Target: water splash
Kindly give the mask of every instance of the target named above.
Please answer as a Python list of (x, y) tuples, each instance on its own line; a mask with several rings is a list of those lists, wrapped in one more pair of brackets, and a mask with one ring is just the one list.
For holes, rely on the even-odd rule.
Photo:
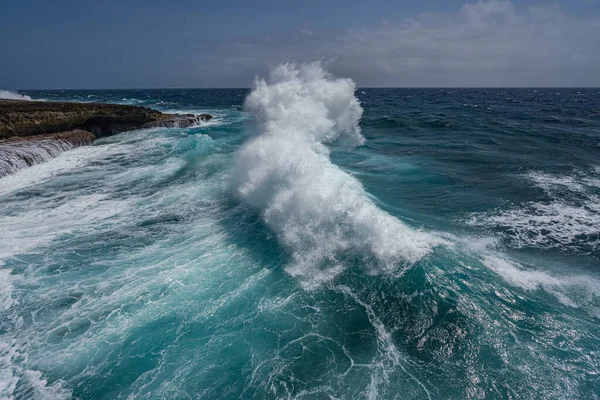
[(6, 90), (0, 90), (0, 99), (19, 100), (27, 100), (31, 101), (33, 99), (29, 96), (20, 94), (20, 93), (12, 91)]
[(287, 272), (298, 277), (308, 288), (330, 280), (344, 269), (343, 260), (348, 257), (361, 259), (374, 270), (395, 271), (399, 265), (414, 263), (430, 252), (433, 246), (443, 242), (431, 235), (408, 227), (396, 218), (379, 209), (370, 199), (358, 180), (332, 163), (327, 145), (337, 140), (357, 145), (364, 143), (358, 124), (363, 111), (355, 95), (355, 85), (353, 80), (334, 78), (317, 63), (306, 64), (283, 64), (276, 68), (267, 80), (257, 79), (254, 89), (246, 100), (245, 106), (252, 114), (258, 125), (258, 135), (246, 143), (238, 152), (235, 180), (237, 192), (243, 201), (259, 210), (268, 226), (275, 232), (279, 240), (292, 254), (294, 261)]

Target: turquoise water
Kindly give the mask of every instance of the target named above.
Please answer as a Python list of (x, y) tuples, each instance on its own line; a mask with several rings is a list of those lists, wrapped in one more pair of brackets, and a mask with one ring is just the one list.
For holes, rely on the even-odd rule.
[(209, 112), (216, 117), (207, 124), (187, 129), (156, 129), (123, 133), (61, 154), (56, 158), (0, 179), (0, 398), (44, 398), (114, 399), (119, 398), (342, 398), (421, 399), (456, 398), (600, 398), (600, 91), (596, 89), (356, 89), (349, 81), (333, 79), (314, 67), (279, 71), (250, 94), (250, 90), (155, 90), (23, 92), (35, 99), (108, 102), (143, 105), (170, 112)]

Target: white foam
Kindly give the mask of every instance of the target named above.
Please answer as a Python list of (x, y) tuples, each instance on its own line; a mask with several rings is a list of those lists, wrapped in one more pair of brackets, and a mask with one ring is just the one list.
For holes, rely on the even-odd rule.
[(0, 262), (17, 254), (23, 254), (35, 248), (49, 243), (61, 234), (79, 232), (93, 229), (94, 225), (122, 213), (129, 205), (131, 201), (106, 199), (106, 195), (98, 194), (92, 194), (75, 197), (55, 207), (53, 204), (47, 204), (30, 211), (13, 216), (0, 216)]
[(10, 344), (10, 343), (4, 341), (0, 341), (0, 399), (3, 400), (14, 399), (13, 395), (18, 383), (19, 379), (14, 372), (12, 366), (12, 359), (14, 355), (14, 350)]
[[(12, 298), (13, 286), (12, 281), (11, 270), (7, 269), (0, 269), (0, 312), (8, 310), (14, 303), (14, 299)], [(1, 258), (0, 261), (0, 268), (3, 263)]]
[[(495, 273), (511, 286), (518, 287), (527, 291), (542, 290), (552, 295), (565, 306), (583, 309), (591, 315), (600, 317), (600, 310), (598, 306), (600, 298), (600, 279), (596, 276), (585, 271), (576, 271), (566, 265), (542, 266), (538, 265), (534, 266), (518, 261), (504, 253), (500, 252), (500, 243), (497, 238), (485, 237), (457, 236), (449, 233), (440, 234), (456, 245), (456, 249), (464, 254), (472, 254), (482, 265)], [(467, 264), (462, 264), (468, 268), (473, 268)]]
[(597, 185), (597, 180), (595, 176), (599, 173), (596, 166), (590, 172), (586, 173), (582, 171), (575, 171), (570, 175), (555, 175), (537, 172), (531, 172), (525, 175), (525, 178), (531, 181), (537, 186), (541, 188), (550, 196), (555, 196), (564, 191), (576, 193), (585, 193), (588, 189)]
[(0, 177), (8, 175), (21, 169), (26, 168), (33, 164), (39, 164), (47, 161), (57, 156), (63, 152), (74, 148), (75, 147), (71, 142), (60, 140), (45, 140), (38, 142), (26, 142), (6, 143), (0, 144)]
[(467, 222), (470, 225), (504, 229), (508, 232), (504, 235), (514, 247), (526, 247), (547, 248), (558, 247), (564, 250), (596, 249), (600, 247), (600, 196), (597, 194), (600, 180), (595, 172), (585, 172), (577, 171), (570, 175), (554, 175), (535, 172), (530, 173), (524, 176), (546, 192), (550, 200), (544, 201), (528, 202), (517, 207), (496, 210), (492, 212), (473, 214)]
[(535, 185), (543, 189), (551, 197), (559, 196), (565, 192), (569, 193), (585, 195), (591, 193), (597, 193), (596, 191), (600, 186), (600, 166), (593, 166), (588, 170), (575, 170), (569, 175), (555, 175), (536, 172), (531, 172), (525, 175), (525, 178), (532, 181)]
[(575, 308), (583, 308), (592, 315), (600, 318), (600, 310), (597, 306), (600, 295), (600, 280), (590, 275), (573, 275), (559, 276), (543, 271), (527, 269), (515, 261), (499, 255), (489, 253), (484, 255), (482, 262), (487, 267), (499, 275), (510, 284), (528, 290), (542, 289), (556, 297), (561, 304)]
[(488, 254), (483, 257), (483, 264), (499, 275), (508, 282), (512, 284), (528, 290), (533, 290), (542, 287), (550, 288), (553, 287), (561, 286), (562, 284), (560, 280), (544, 272), (535, 270), (527, 270), (518, 268), (514, 263), (497, 255)]
[[(155, 184), (175, 173), (192, 160), (201, 170), (203, 164), (225, 166), (229, 159), (220, 154), (195, 158), (202, 145), (211, 145), (209, 136), (195, 135), (183, 140), (169, 130), (130, 132), (100, 140), (96, 146), (68, 151), (46, 163), (22, 170), (0, 180), (0, 200), (7, 205), (0, 217), (0, 258), (4, 257), (7, 265), (0, 272), (0, 306), (8, 308), (0, 317), (7, 315), (15, 320), (0, 338), (0, 398), (53, 398), (70, 397), (66, 388), (112, 367), (108, 352), (118, 348), (131, 334), (162, 313), (169, 316), (192, 309), (191, 318), (210, 318), (207, 314), (198, 313), (196, 304), (208, 304), (201, 310), (217, 312), (237, 301), (243, 301), (247, 291), (269, 274), (269, 270), (253, 264), (253, 259), (245, 254), (245, 250), (231, 244), (229, 234), (219, 222), (223, 215), (219, 204), (231, 180), (231, 168), (223, 168), (207, 177), (179, 179), (167, 188), (155, 190)], [(140, 235), (142, 244), (147, 235), (154, 235), (156, 226), (142, 223), (171, 215), (179, 217), (177, 227), (169, 225), (157, 239), (145, 246), (132, 245), (125, 239), (122, 249), (108, 257), (83, 255), (82, 264), (63, 270), (62, 265), (74, 259), (62, 256), (61, 251), (78, 252), (81, 238), (91, 240), (83, 246), (102, 246), (96, 239), (95, 234), (113, 232)], [(40, 311), (71, 294), (76, 300), (52, 315), (38, 313), (31, 321), (19, 322), (23, 310), (31, 306)], [(41, 196), (19, 193), (5, 186), (33, 187)], [(68, 385), (50, 378), (57, 365)], [(190, 148), (188, 141), (198, 141), (198, 147), (183, 154), (171, 147)], [(45, 270), (46, 266), (54, 266), (58, 261), (61, 267), (56, 275)], [(27, 270), (16, 269), (13, 276), (6, 267), (14, 263)], [(30, 253), (34, 261), (9, 257)], [(64, 247), (60, 243), (77, 238), (73, 246)], [(239, 277), (240, 288), (231, 287), (232, 279)], [(165, 365), (161, 365), (148, 373), (150, 377)], [(255, 270), (245, 279), (248, 270)], [(142, 385), (146, 375), (139, 377)], [(73, 333), (61, 337), (64, 331)]]
[[(148, 137), (147, 129), (125, 133), (98, 141), (92, 146), (81, 146), (62, 153), (46, 162), (21, 169), (9, 175), (0, 178), (0, 196), (8, 196), (18, 191), (41, 183), (57, 175), (71, 171), (90, 163), (116, 155), (124, 155), (133, 156), (134, 152), (161, 144), (164, 140), (160, 137)], [(145, 140), (140, 143), (141, 138)]]
[(20, 94), (20, 93), (12, 91), (6, 90), (0, 90), (0, 99), (21, 100), (31, 100), (33, 99), (29, 96)]
[(335, 79), (317, 63), (305, 64), (283, 64), (276, 68), (267, 80), (257, 79), (253, 90), (246, 100), (245, 108), (251, 112), (258, 125), (258, 135), (246, 143), (237, 154), (235, 182), (237, 193), (243, 201), (260, 210), (265, 221), (276, 234), (279, 241), (292, 253), (295, 263), (287, 270), (310, 287), (331, 279), (341, 271), (340, 256), (348, 253), (367, 258), (375, 258), (379, 266), (388, 271), (396, 269), (400, 263), (414, 263), (430, 252), (432, 247), (443, 242), (433, 236), (411, 228), (375, 206), (357, 179), (330, 162), (329, 149), (324, 145), (338, 140), (357, 145), (364, 143), (358, 124), (363, 111), (354, 94), (355, 84), (351, 79)]
[[(64, 381), (60, 380), (55, 381), (52, 385), (48, 385), (48, 382), (41, 372), (28, 370), (23, 372), (24, 379), (29, 389), (25, 394), (25, 396), (30, 395), (34, 396), (34, 398), (42, 400), (60, 400), (72, 398), (72, 394), (71, 390), (64, 388)], [(17, 398), (22, 397), (18, 395)]]
[(8, 400), (30, 398), (45, 400), (55, 400), (71, 398), (71, 391), (64, 388), (64, 381), (59, 379), (49, 386), (47, 379), (43, 377), (42, 372), (26, 369), (24, 369), (21, 363), (14, 361), (17, 359), (27, 359), (27, 355), (22, 353), (22, 349), (17, 344), (14, 340), (0, 340), (0, 400)]
[[(573, 206), (561, 201), (547, 204), (537, 203), (531, 203), (523, 207), (505, 210), (495, 214), (486, 214), (483, 218), (475, 217), (468, 222), (472, 224), (491, 227), (500, 227), (509, 230), (508, 236), (513, 246), (520, 247), (527, 247), (548, 248), (557, 246), (562, 247), (578, 244), (581, 239), (600, 234), (600, 215), (599, 210), (588, 207)], [(582, 239), (584, 244), (591, 246), (599, 246), (598, 240)], [(590, 205), (597, 207), (597, 203)]]
[(0, 178), (0, 196), (5, 196), (34, 185), (41, 183), (51, 177), (74, 169), (94, 159), (100, 158), (105, 156), (112, 151), (118, 150), (118, 146), (83, 146), (60, 154), (55, 158), (50, 159), (47, 163), (33, 165), (27, 168), (21, 169), (9, 175)]

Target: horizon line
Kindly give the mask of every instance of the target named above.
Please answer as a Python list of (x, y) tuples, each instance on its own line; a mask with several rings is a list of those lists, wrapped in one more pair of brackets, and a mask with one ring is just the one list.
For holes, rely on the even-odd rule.
[[(555, 89), (600, 89), (600, 86), (437, 86), (357, 86), (355, 90), (368, 89), (450, 89), (454, 90), (467, 89)], [(68, 89), (64, 88), (42, 89), (6, 89), (0, 88), (0, 90), (17, 91), (21, 92), (32, 91), (105, 91), (128, 90), (213, 90), (251, 90), (253, 87), (189, 87), (185, 88), (167, 87), (156, 87), (154, 88), (86, 88)]]

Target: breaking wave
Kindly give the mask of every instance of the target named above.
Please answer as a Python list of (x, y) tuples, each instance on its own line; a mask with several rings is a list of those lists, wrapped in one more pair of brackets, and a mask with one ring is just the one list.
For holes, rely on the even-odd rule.
[(29, 96), (20, 94), (20, 93), (12, 91), (6, 90), (0, 90), (0, 99), (21, 100), (31, 100), (33, 99)]
[(330, 280), (344, 269), (343, 260), (359, 259), (376, 271), (394, 272), (401, 265), (410, 265), (428, 254), (434, 246), (443, 242), (432, 235), (409, 227), (399, 220), (380, 209), (373, 203), (358, 180), (331, 162), (327, 144), (337, 141), (360, 146), (364, 141), (358, 125), (363, 110), (354, 94), (356, 86), (352, 80), (335, 78), (325, 71), (319, 63), (305, 64), (284, 64), (277, 67), (267, 80), (257, 79), (253, 90), (246, 99), (245, 107), (253, 116), (258, 126), (258, 134), (247, 142), (238, 152), (235, 179), (237, 193), (244, 202), (259, 210), (265, 222), (275, 233), (280, 243), (292, 253), (293, 263), (287, 270), (308, 288)]

